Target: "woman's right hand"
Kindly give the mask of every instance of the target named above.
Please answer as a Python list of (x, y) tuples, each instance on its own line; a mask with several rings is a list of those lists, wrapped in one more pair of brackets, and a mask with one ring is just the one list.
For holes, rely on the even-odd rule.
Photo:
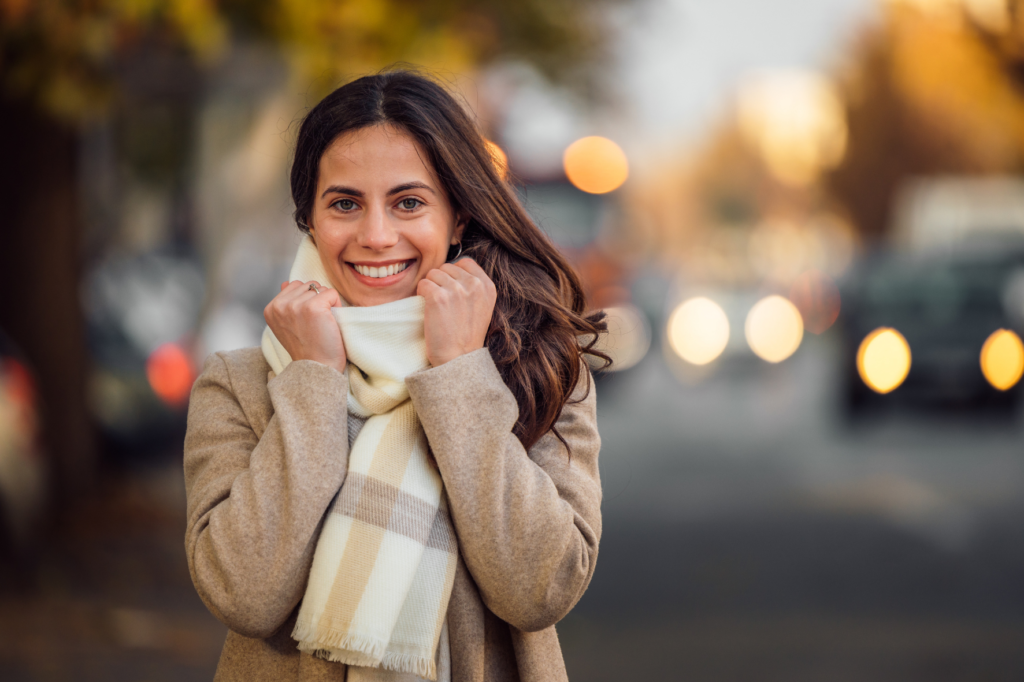
[[(343, 341), (338, 324), (330, 309), (341, 305), (340, 295), (333, 289), (327, 288), (317, 282), (292, 281), (281, 284), (281, 292), (264, 308), (264, 316), (271, 330), (294, 360), (311, 360), (333, 367), (342, 373), (345, 369), (347, 360)], [(319, 293), (311, 289), (310, 284), (320, 289)]]

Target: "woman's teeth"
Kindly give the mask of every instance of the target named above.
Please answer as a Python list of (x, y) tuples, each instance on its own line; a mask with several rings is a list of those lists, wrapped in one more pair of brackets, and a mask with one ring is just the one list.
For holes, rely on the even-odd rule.
[(353, 264), (353, 266), (359, 274), (373, 278), (382, 278), (396, 274), (401, 272), (408, 267), (408, 262), (401, 263), (378, 267)]

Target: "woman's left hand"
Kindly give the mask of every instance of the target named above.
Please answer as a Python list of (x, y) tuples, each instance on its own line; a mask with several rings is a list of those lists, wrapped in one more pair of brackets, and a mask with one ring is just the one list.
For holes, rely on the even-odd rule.
[(447, 263), (436, 269), (430, 270), (417, 286), (417, 294), (425, 298), (425, 316), (424, 327), (428, 360), (434, 368), (455, 358), (483, 347), (490, 324), (496, 300), (496, 287), (480, 266), (470, 258), (463, 258), (455, 263)]

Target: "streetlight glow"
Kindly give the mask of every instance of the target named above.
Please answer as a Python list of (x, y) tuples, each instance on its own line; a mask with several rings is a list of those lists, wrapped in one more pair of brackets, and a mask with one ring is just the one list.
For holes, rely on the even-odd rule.
[(569, 181), (580, 190), (594, 194), (604, 194), (619, 188), (628, 178), (628, 160), (621, 148), (611, 140), (597, 135), (580, 139), (570, 145), (565, 151), (563, 158), (564, 170)]

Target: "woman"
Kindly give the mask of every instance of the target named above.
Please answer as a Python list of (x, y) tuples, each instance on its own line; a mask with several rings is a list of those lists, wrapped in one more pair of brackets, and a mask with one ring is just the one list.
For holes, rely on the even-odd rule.
[(336, 90), (308, 113), (300, 129), (291, 176), (296, 222), (305, 235), (288, 282), (264, 310), (268, 326), (262, 347), (211, 355), (192, 391), (185, 445), (185, 476), (188, 495), (187, 557), (194, 584), (204, 602), (229, 628), (216, 680), (563, 680), (566, 676), (554, 625), (577, 603), (593, 575), (601, 526), (595, 396), (582, 355), (602, 355), (591, 347), (604, 326), (599, 315), (586, 316), (578, 277), (526, 214), (494, 166), (482, 138), (467, 115), (444, 89), (419, 75), (399, 70), (357, 80)]

